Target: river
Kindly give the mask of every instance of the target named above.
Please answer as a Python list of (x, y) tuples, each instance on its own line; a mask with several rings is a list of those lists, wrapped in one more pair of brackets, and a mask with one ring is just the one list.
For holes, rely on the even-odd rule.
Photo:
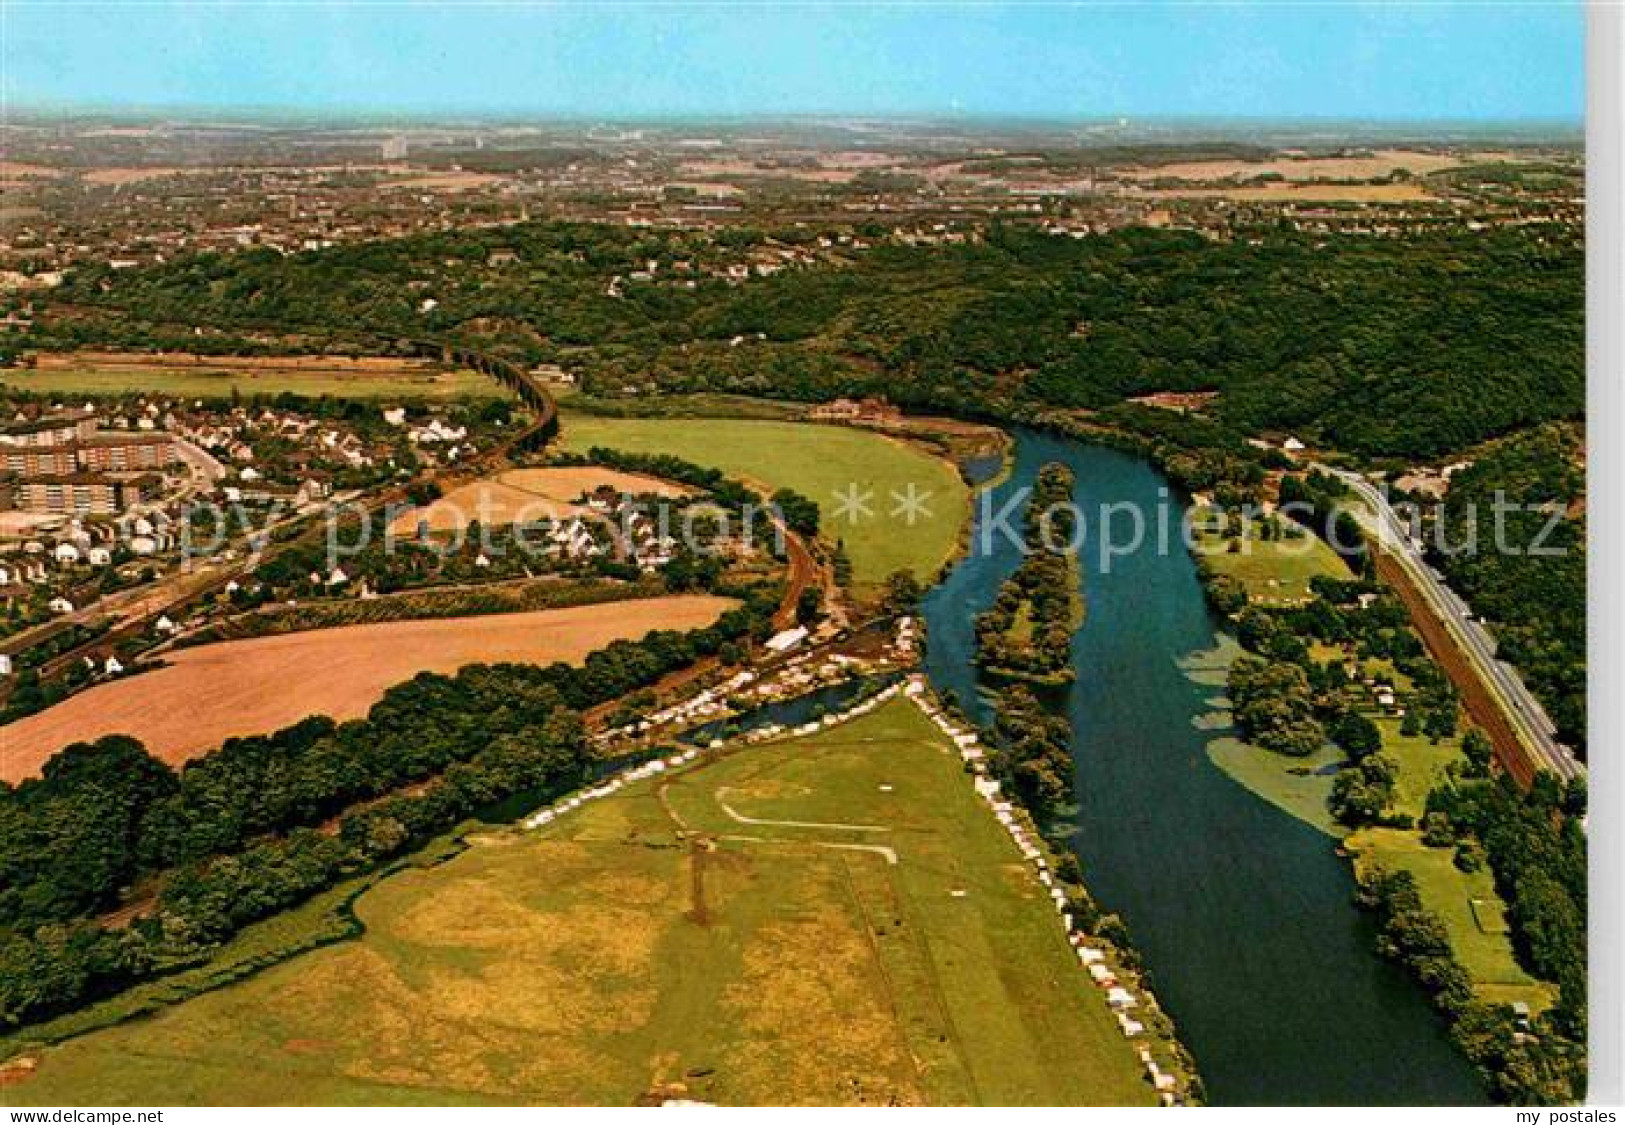
[[(1172, 551), (1158, 551), (1154, 535), (1142, 548), (1102, 564), (1093, 521), (1102, 504), (1131, 503), (1152, 514), (1167, 495), (1165, 481), (1144, 461), (1117, 451), (1020, 430), (1009, 475), (993, 488), (993, 511), (1018, 489), (1029, 488), (1042, 463), (1061, 460), (1077, 474), (1077, 499), (1090, 524), (1081, 563), (1089, 614), (1071, 649), (1077, 681), (1054, 698), (1072, 724), (1080, 803), (1072, 843), (1096, 898), (1124, 919), (1150, 970), (1154, 991), (1176, 1020), (1215, 1104), (1484, 1104), (1486, 1097), (1420, 991), (1397, 967), (1376, 957), (1371, 922), (1352, 902), (1353, 878), (1328, 837), (1253, 795), (1210, 762), (1202, 725), (1221, 686), (1191, 678), (1190, 664), (1219, 645), (1218, 627), (1205, 606), (1192, 560), (1175, 539)], [(978, 544), (924, 599), (929, 640), (926, 670), (939, 691), (952, 691), (978, 719), (987, 719), (974, 668), (973, 622), (1020, 560), (1016, 546), (999, 535), (985, 554)]]

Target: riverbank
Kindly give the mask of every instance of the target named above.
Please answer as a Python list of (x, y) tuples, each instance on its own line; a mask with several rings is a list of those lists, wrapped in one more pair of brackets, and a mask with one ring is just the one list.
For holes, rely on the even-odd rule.
[[(1572, 872), (1583, 865), (1583, 842), (1561, 826), (1573, 814), (1572, 796), (1553, 784), (1539, 799), (1487, 776), (1493, 750), (1481, 730), (1460, 731), (1460, 702), (1416, 635), (1393, 591), (1378, 579), (1328, 575), (1287, 606), (1280, 601), (1284, 560), (1270, 556), (1252, 563), (1255, 579), (1232, 614), (1242, 645), (1223, 646), (1197, 674), (1229, 688), (1205, 723), (1211, 730), (1230, 730), (1230, 694), (1236, 695), (1241, 731), (1274, 748), (1224, 737), (1209, 745), (1213, 760), (1249, 789), (1333, 839), (1357, 879), (1360, 902), (1377, 922), (1376, 949), (1410, 972), (1449, 1026), (1451, 1039), (1498, 1101), (1542, 1104), (1574, 1101), (1583, 1087), (1583, 1048), (1578, 1041), (1573, 972), (1583, 973), (1583, 935), (1575, 933)], [(1510, 899), (1527, 892), (1528, 880), (1538, 885), (1540, 923), (1514, 944), (1520, 913)], [(1227, 572), (1213, 566), (1205, 581), (1226, 582)], [(1271, 682), (1262, 699), (1247, 699), (1258, 693), (1263, 669)], [(1544, 964), (1545, 981), (1530, 970)]]
[[(1105, 559), (1087, 547), (1079, 554), (1089, 592), (1089, 618), (1071, 646), (1075, 680), (1056, 703), (1072, 732), (1079, 804), (1069, 843), (1100, 906), (1121, 916), (1202, 1074), (1208, 1100), (1218, 1104), (1473, 1104), (1484, 1100), (1473, 1075), (1450, 1045), (1425, 999), (1399, 969), (1375, 956), (1373, 924), (1353, 905), (1354, 883), (1332, 840), (1239, 786), (1208, 758), (1210, 700), (1224, 689), (1190, 680), (1180, 662), (1215, 647), (1221, 635), (1203, 600), (1193, 561), (1181, 545), (1164, 552), (1150, 535), (1140, 549)], [(991, 716), (975, 664), (974, 622), (1021, 560), (994, 537), (993, 549), (967, 555), (924, 600), (927, 672), (936, 691), (952, 698), (979, 724)], [(978, 509), (996, 511), (1049, 460), (1065, 461), (1078, 479), (1075, 499), (1086, 514), (1127, 502), (1150, 514), (1173, 502), (1167, 482), (1140, 457), (1032, 430), (1018, 430), (1010, 474)]]
[(528, 828), (470, 833), (464, 850), (437, 866), (400, 871), (353, 902), (363, 932), (141, 1020), (39, 1052), (31, 1075), (6, 1090), (12, 1104), (256, 1103), (278, 1098), (322, 1104), (659, 1104), (684, 1100), (721, 1104), (1154, 1105), (1160, 1091), (1137, 1051), (1142, 1040), (1166, 1076), (1142, 995), (1130, 1013), (1144, 1029), (1129, 1039), (1065, 933), (1046, 889), (969, 782), (952, 745), (897, 685), (789, 736), (669, 753), (554, 804)]

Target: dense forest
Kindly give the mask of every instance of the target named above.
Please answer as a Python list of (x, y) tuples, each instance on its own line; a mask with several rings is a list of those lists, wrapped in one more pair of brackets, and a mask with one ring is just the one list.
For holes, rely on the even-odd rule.
[(1492, 622), (1500, 656), (1516, 666), (1555, 722), (1560, 739), (1585, 754), (1586, 550), (1582, 501), (1584, 484), (1582, 439), (1572, 430), (1550, 425), (1496, 444), (1455, 477), (1427, 538), (1431, 557), (1475, 611)]
[[(1427, 459), (1545, 420), (1577, 417), (1583, 409), (1583, 250), (1573, 237), (1548, 227), (1325, 238), (1268, 227), (1222, 242), (1193, 233), (1129, 229), (1077, 240), (1022, 226), (997, 226), (965, 245), (911, 246), (885, 241), (838, 261), (785, 269), (737, 284), (700, 266), (805, 242), (810, 230), (706, 234), (541, 221), (498, 229), (445, 232), (283, 256), (268, 250), (189, 256), (146, 270), (77, 269), (54, 299), (78, 306), (74, 316), (43, 315), (24, 347), (108, 343), (255, 349), (252, 328), (304, 329), (308, 346), (339, 346), (352, 325), (405, 334), (457, 334), (529, 361), (561, 362), (596, 392), (719, 390), (808, 400), (880, 392), (907, 406), (1006, 413), (1039, 406), (1096, 410), (1154, 391), (1219, 391), (1208, 411), (1219, 424), (1243, 432), (1275, 431), (1368, 455)], [(495, 249), (513, 250), (519, 261), (497, 268), (486, 263)], [(125, 311), (117, 320), (84, 315), (94, 304)]]

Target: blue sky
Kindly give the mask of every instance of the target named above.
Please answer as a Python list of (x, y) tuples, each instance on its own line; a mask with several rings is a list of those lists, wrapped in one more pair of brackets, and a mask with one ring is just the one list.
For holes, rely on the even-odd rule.
[(1577, 4), (1457, 3), (1246, 3), (958, 4), (564, 3), (550, 6), (471, 2), (89, 3), (0, 0), (5, 32), (0, 88), (14, 106), (259, 107), (312, 111), (501, 112), (605, 117), (722, 114), (961, 114), (1057, 117), (1182, 116), (1493, 120), (1578, 119), (1583, 111), (1583, 12)]

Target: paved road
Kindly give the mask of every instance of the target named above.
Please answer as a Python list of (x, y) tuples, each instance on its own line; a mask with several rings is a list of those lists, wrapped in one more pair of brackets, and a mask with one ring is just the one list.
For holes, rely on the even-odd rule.
[(197, 495), (211, 493), (215, 485), (226, 476), (226, 468), (208, 452), (190, 440), (177, 434), (175, 438), (175, 446), (180, 460), (187, 468), (192, 480), (180, 497), (184, 501)]
[(1405, 525), (1390, 506), (1384, 493), (1358, 473), (1316, 466), (1336, 476), (1356, 492), (1369, 505), (1369, 516), (1361, 522), (1376, 534), (1379, 545), (1404, 568), (1503, 711), (1536, 765), (1566, 780), (1585, 775), (1585, 767), (1568, 748), (1557, 741), (1552, 722), (1513, 668), (1496, 658), (1494, 640), (1471, 616), (1470, 608), (1426, 562)]

